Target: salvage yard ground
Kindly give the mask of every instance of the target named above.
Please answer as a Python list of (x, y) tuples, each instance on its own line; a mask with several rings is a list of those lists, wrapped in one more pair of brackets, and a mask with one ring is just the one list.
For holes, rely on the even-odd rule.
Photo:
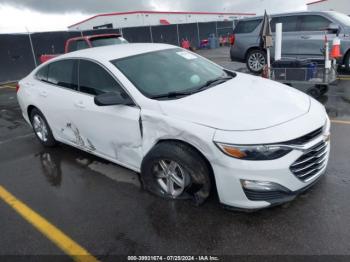
[[(16, 100), (14, 85), (8, 84), (0, 88), (0, 243), (0, 255), (67, 255), (67, 261), (72, 253), (80, 252), (86, 255), (85, 259), (109, 261), (126, 260), (125, 255), (301, 255), (332, 255), (327, 261), (348, 261), (350, 254), (350, 207), (348, 199), (350, 199), (350, 104), (347, 99), (350, 87), (350, 81), (340, 80), (336, 86), (332, 86), (328, 94), (318, 99), (325, 105), (332, 120), (332, 147), (329, 165), (325, 176), (315, 186), (292, 202), (287, 204), (253, 213), (246, 213), (229, 211), (221, 207), (216, 196), (212, 196), (203, 206), (197, 207), (190, 202), (166, 201), (153, 196), (141, 189), (138, 174), (101, 159), (65, 145), (52, 149), (43, 148), (23, 119)], [(228, 68), (245, 72), (244, 64), (229, 62), (227, 47), (214, 50), (198, 51), (203, 55)], [(294, 257), (294, 262), (303, 257)], [(348, 255), (346, 257), (333, 255)]]

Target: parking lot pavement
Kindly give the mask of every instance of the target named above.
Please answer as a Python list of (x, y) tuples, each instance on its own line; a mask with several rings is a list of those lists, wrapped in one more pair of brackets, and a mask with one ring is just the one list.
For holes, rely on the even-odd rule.
[[(41, 216), (98, 259), (105, 261), (120, 260), (126, 257), (117, 257), (113, 255), (183, 255), (187, 254), (202, 255), (350, 255), (350, 206), (347, 201), (350, 197), (349, 153), (350, 143), (350, 105), (345, 98), (347, 90), (350, 86), (348, 81), (340, 81), (337, 86), (332, 87), (327, 95), (321, 98), (333, 120), (332, 131), (332, 147), (329, 165), (325, 176), (311, 189), (290, 203), (253, 213), (232, 212), (222, 208), (219, 204), (216, 196), (212, 196), (204, 205), (197, 207), (188, 202), (162, 200), (142, 190), (137, 174), (98, 158), (70, 147), (62, 145), (52, 149), (43, 148), (22, 119), (13, 88), (0, 88), (0, 185), (29, 208)], [(50, 236), (41, 233), (36, 229), (14, 209), (2, 199), (0, 194), (0, 255), (43, 254), (63, 254), (59, 244), (49, 241)], [(217, 62), (235, 66), (222, 55), (224, 49), (219, 49), (216, 59), (215, 50), (206, 51), (209, 58)], [(337, 257), (331, 257), (331, 261), (337, 261)]]

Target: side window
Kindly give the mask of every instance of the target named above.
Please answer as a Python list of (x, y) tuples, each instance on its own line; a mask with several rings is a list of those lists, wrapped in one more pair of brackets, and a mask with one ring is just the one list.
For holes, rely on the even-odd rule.
[(53, 84), (67, 88), (76, 90), (77, 88), (77, 60), (72, 59), (74, 60), (63, 60), (55, 62), (50, 63), (48, 66), (48, 77), (47, 81), (52, 84)]
[(282, 29), (284, 33), (285, 32), (293, 32), (298, 31), (298, 23), (299, 21), (298, 16), (286, 16), (284, 17), (276, 17), (272, 18), (271, 23), (271, 28), (272, 32), (275, 32), (277, 22), (278, 23), (282, 23), (283, 25)]
[(124, 91), (117, 81), (103, 68), (99, 65), (93, 62), (85, 60), (80, 60), (79, 65), (79, 90), (82, 92), (93, 95), (97, 95), (109, 92), (115, 92), (124, 93)]
[(68, 43), (68, 50), (66, 51), (71, 52), (72, 52), (77, 50), (77, 41), (73, 41), (75, 40), (71, 41)]
[(38, 80), (47, 82), (48, 76), (48, 65), (45, 66), (38, 70), (38, 71), (35, 76), (36, 76), (36, 77)]
[(331, 22), (327, 19), (321, 16), (317, 15), (308, 15), (302, 17), (301, 30), (302, 31), (323, 31), (328, 27)]
[(78, 40), (77, 42), (76, 40), (77, 50), (80, 50), (84, 49), (89, 48), (89, 46), (85, 40)]
[(258, 20), (241, 21), (240, 20), (234, 30), (234, 33), (237, 34), (246, 33), (250, 33), (254, 31), (260, 23), (261, 23), (262, 19), (256, 19)]

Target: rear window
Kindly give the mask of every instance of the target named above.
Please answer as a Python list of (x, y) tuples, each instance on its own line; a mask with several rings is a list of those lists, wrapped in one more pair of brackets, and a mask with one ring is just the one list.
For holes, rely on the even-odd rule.
[(250, 33), (254, 31), (258, 26), (261, 23), (262, 19), (257, 19), (257, 20), (239, 21), (237, 25), (234, 30), (234, 32), (235, 34)]
[(111, 45), (114, 45), (128, 43), (124, 38), (120, 37), (113, 36), (111, 37), (106, 37), (100, 38), (102, 37), (94, 38), (90, 39), (92, 46), (95, 47)]
[(298, 16), (287, 16), (285, 17), (276, 17), (271, 20), (271, 28), (272, 32), (275, 32), (275, 28), (277, 23), (282, 23), (283, 25), (283, 32), (294, 32), (299, 30), (297, 30), (298, 26), (298, 23), (300, 19), (300, 17)]
[(73, 40), (69, 42), (68, 47), (68, 52), (71, 52), (84, 49), (89, 48), (89, 46), (85, 40)]

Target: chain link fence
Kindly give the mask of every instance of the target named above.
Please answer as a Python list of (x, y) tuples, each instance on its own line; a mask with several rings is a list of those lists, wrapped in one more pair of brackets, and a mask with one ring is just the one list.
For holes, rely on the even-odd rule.
[(66, 40), (73, 37), (107, 33), (119, 33), (131, 43), (149, 42), (150, 43), (165, 43), (180, 46), (183, 39), (190, 41), (192, 47), (198, 48), (201, 40), (206, 39), (212, 34), (218, 36), (226, 36), (232, 33), (233, 21), (217, 21), (219, 22), (195, 23), (136, 27), (116, 29), (101, 29), (85, 31), (62, 31), (18, 34), (0, 34), (0, 83), (10, 82), (18, 80), (24, 77), (34, 69), (40, 63), (39, 59), (42, 54), (59, 54), (64, 53), (64, 48)]

